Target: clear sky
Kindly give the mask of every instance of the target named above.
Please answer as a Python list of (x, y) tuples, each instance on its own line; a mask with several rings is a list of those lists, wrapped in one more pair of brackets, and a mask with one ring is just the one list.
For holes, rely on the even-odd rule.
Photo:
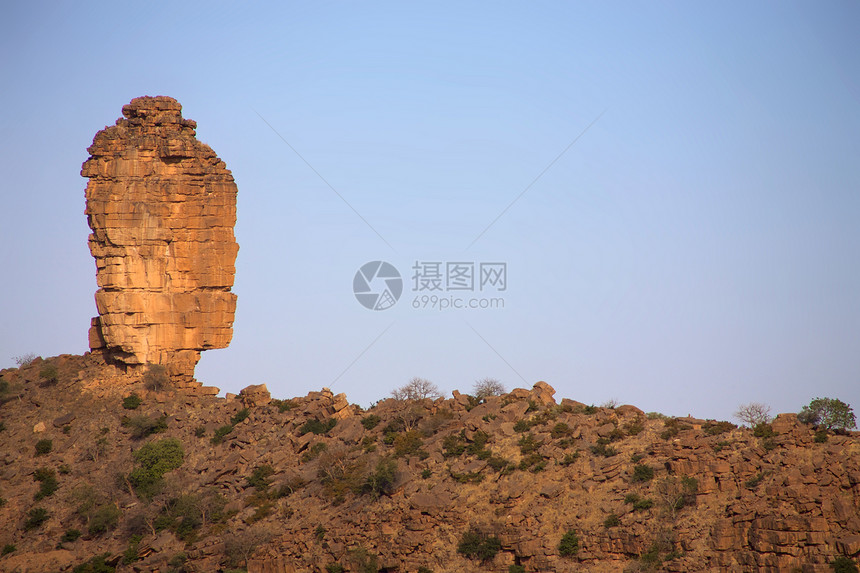
[[(94, 134), (120, 117), (123, 104), (140, 95), (172, 95), (234, 175), (238, 186), (237, 317), (231, 347), (202, 354), (197, 379), (231, 392), (263, 382), (280, 398), (328, 387), (365, 406), (418, 375), (446, 390), (468, 390), (477, 378), (494, 377), (510, 388), (547, 380), (562, 396), (597, 404), (612, 398), (669, 414), (728, 418), (740, 403), (762, 400), (776, 411), (796, 411), (815, 396), (838, 397), (860, 408), (860, 6), (857, 2), (283, 2), (281, 3), (6, 3), (0, 14), (0, 250), (0, 367), (14, 366), (13, 356), (31, 352), (45, 356), (86, 351), (89, 320), (94, 314), (95, 266), (88, 250), (81, 167)], [(401, 298), (387, 310), (367, 310), (353, 295), (355, 273), (365, 262), (388, 261), (404, 277)], [(414, 290), (415, 263), (442, 263), (474, 263), (475, 292)], [(414, 309), (428, 296), (503, 300), (504, 309)], [(506, 263), (506, 290), (479, 289), (480, 263)]]

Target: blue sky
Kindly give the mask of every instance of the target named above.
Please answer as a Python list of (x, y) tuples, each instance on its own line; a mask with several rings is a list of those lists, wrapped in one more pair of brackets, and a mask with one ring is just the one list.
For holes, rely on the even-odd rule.
[[(205, 352), (196, 372), (199, 380), (233, 393), (249, 384), (266, 383), (277, 396), (301, 395), (327, 385), (366, 406), (415, 376), (427, 377), (447, 392), (493, 376), (510, 388), (547, 380), (562, 396), (597, 404), (612, 398), (669, 414), (728, 418), (741, 402), (762, 401), (779, 411), (796, 411), (815, 396), (838, 397), (860, 407), (860, 65), (860, 7), (854, 2), (666, 3), (527, 2), (192, 3), (140, 6), (100, 3), (81, 6), (33, 2), (5, 6), (0, 21), (0, 167), (5, 175), (0, 202), (0, 263), (5, 272), (0, 300), (0, 368), (27, 351), (47, 356), (86, 351), (88, 319), (94, 315), (95, 267), (87, 248), (82, 165), (95, 132), (119, 118), (123, 104), (140, 95), (171, 95), (233, 172), (238, 185), (237, 311), (233, 342), (228, 349)], [(503, 310), (415, 310), (410, 269), (416, 262), (506, 262), (508, 278)], [(353, 275), (366, 261), (387, 260), (404, 275), (404, 295), (385, 311), (366, 310), (353, 296)]]

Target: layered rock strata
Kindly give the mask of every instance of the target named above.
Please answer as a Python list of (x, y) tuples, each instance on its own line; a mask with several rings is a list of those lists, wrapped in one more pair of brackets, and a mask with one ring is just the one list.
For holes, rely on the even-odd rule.
[(149, 363), (166, 365), (168, 374), (178, 382), (190, 382), (202, 350), (227, 347), (231, 339), (237, 297), (232, 292), (238, 246), (234, 237), (237, 189), (232, 174), (209, 146), (196, 139), (196, 122), (182, 117), (180, 103), (171, 97), (137, 97), (122, 109), (123, 117), (96, 134), (80, 174), (90, 179), (86, 189), (86, 213), (90, 229), (89, 248), (96, 261), (98, 290), (95, 297), (99, 316), (93, 319), (89, 334), (90, 349), (102, 349), (116, 362), (135, 367)]

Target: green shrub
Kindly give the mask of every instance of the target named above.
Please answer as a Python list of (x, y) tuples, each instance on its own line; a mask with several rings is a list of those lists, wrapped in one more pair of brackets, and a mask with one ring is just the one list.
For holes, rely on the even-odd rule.
[(617, 455), (618, 451), (614, 448), (604, 443), (597, 443), (599, 444), (590, 447), (590, 451), (595, 455), (601, 455), (605, 457), (611, 457)]
[(551, 433), (551, 437), (554, 439), (559, 439), (571, 435), (572, 431), (570, 427), (566, 423), (560, 422), (553, 426)]
[(291, 410), (296, 407), (296, 403), (291, 400), (272, 399), (270, 403), (279, 409), (277, 410), (281, 413)]
[(835, 573), (858, 573), (858, 565), (851, 559), (845, 556), (841, 556), (836, 558), (829, 564)]
[(167, 430), (167, 416), (163, 415), (157, 418), (153, 418), (143, 415), (139, 415), (130, 418), (125, 416), (121, 421), (121, 425), (130, 429), (132, 439), (140, 439), (158, 433), (162, 433)]
[(613, 513), (608, 516), (604, 521), (603, 524), (605, 528), (610, 528), (619, 526), (621, 522), (619, 516)]
[(571, 454), (565, 454), (564, 458), (558, 464), (566, 467), (574, 463), (579, 457), (579, 452), (575, 452)]
[(457, 548), (459, 553), (470, 559), (478, 559), (483, 562), (492, 560), (501, 549), (501, 542), (499, 538), (495, 536), (491, 536), (481, 533), (473, 529), (471, 529), (463, 534)]
[(42, 439), (37, 441), (35, 445), (35, 453), (37, 456), (41, 455), (45, 455), (51, 452), (53, 448), (52, 440), (48, 439)]
[(35, 507), (30, 509), (24, 524), (24, 529), (28, 531), (34, 529), (41, 527), (50, 517), (50, 513), (46, 509), (39, 507)]
[(316, 419), (309, 420), (299, 428), (299, 435), (303, 435), (308, 433), (312, 433), (319, 435), (327, 434), (330, 430), (334, 428), (337, 423), (337, 419), (331, 418), (323, 422)]
[(528, 455), (535, 452), (542, 446), (543, 442), (539, 442), (532, 434), (526, 434), (519, 440), (518, 445), (519, 445), (521, 454)]
[(377, 415), (373, 414), (370, 414), (362, 418), (361, 422), (363, 426), (367, 431), (372, 430), (381, 422), (381, 418)]
[(823, 426), (828, 429), (850, 429), (856, 427), (856, 419), (851, 406), (837, 399), (827, 398), (817, 398), (811, 401), (809, 405), (803, 407), (801, 411), (798, 415), (798, 420), (804, 423)]
[(139, 559), (139, 547), (142, 536), (140, 535), (132, 535), (129, 539), (129, 543), (127, 549), (124, 551), (122, 560), (123, 564), (131, 564)]
[(643, 464), (636, 464), (633, 469), (632, 482), (647, 482), (653, 479), (654, 475), (654, 469), (650, 466)]
[(656, 491), (662, 507), (667, 511), (673, 520), (680, 509), (687, 506), (691, 506), (696, 504), (696, 496), (698, 492), (698, 480), (690, 476), (684, 476), (680, 478), (673, 476), (667, 476), (659, 481), (656, 485)]
[(345, 571), (344, 567), (337, 563), (334, 563), (326, 565), (326, 573), (344, 573)]
[(433, 570), (423, 566), (422, 566), (418, 568), (417, 573), (433, 573)]
[(61, 543), (70, 543), (75, 541), (80, 538), (81, 534), (80, 530), (72, 528), (67, 530), (66, 531), (61, 538)]
[(588, 405), (583, 408), (583, 413), (587, 415), (592, 415), (596, 413), (597, 413), (598, 409), (599, 408), (593, 405)]
[(771, 438), (776, 435), (771, 425), (765, 422), (761, 422), (755, 426), (753, 433), (755, 437), (766, 438)]
[(637, 435), (643, 431), (645, 427), (643, 423), (639, 420), (630, 422), (624, 426), (624, 430), (628, 436), (633, 436)]
[(651, 569), (659, 568), (662, 564), (662, 560), (660, 554), (660, 545), (655, 543), (648, 548), (645, 552), (641, 553), (640, 558), (640, 563)]
[(227, 500), (214, 489), (210, 487), (199, 492), (183, 494), (167, 500), (155, 520), (154, 526), (156, 530), (171, 530), (177, 538), (181, 539), (187, 543), (192, 543), (196, 540), (197, 530), (208, 522), (213, 523), (223, 522), (227, 517), (223, 511)]
[(54, 384), (58, 381), (59, 374), (57, 368), (52, 364), (47, 364), (41, 368), (39, 375), (46, 383)]
[(767, 475), (763, 472), (747, 480), (744, 485), (749, 489), (756, 489), (762, 482)]
[(817, 443), (824, 443), (828, 441), (828, 431), (822, 428), (815, 431), (814, 441)]
[(482, 459), (485, 459), (490, 456), (484, 454), (490, 451), (485, 448), (486, 444), (489, 440), (490, 435), (480, 429), (472, 435), (471, 443), (467, 446), (466, 453), (477, 456)]
[(503, 457), (494, 455), (486, 460), (491, 469), (504, 475), (511, 473), (515, 468), (516, 466)]
[(429, 479), (432, 475), (432, 471), (429, 469), (424, 469), (421, 474), (422, 479)]
[(520, 419), (515, 423), (513, 428), (515, 432), (521, 433), (529, 430), (532, 426), (525, 420)]
[(148, 390), (155, 391), (159, 391), (163, 389), (168, 385), (170, 380), (166, 372), (166, 367), (158, 364), (147, 364), (148, 368), (142, 379), (145, 386)]
[(630, 493), (625, 496), (624, 501), (627, 504), (632, 504), (633, 509), (637, 511), (643, 511), (649, 509), (653, 506), (653, 500), (646, 498), (641, 498), (638, 494), (634, 493)]
[(17, 548), (14, 544), (7, 544), (3, 546), (2, 550), (0, 550), (0, 556), (4, 556), (11, 553), (15, 552)]
[(378, 559), (377, 555), (370, 553), (362, 547), (360, 546), (350, 551), (350, 559), (356, 567), (356, 571), (359, 573), (377, 573), (379, 570)]
[(559, 553), (562, 557), (571, 557), (576, 555), (579, 550), (579, 538), (574, 530), (568, 530), (562, 537), (558, 547)]
[(443, 456), (447, 458), (450, 457), (456, 457), (462, 455), (466, 450), (465, 438), (460, 434), (451, 434), (442, 439)]
[(715, 452), (719, 452), (731, 446), (731, 442), (727, 441), (721, 441), (716, 443), (713, 447), (713, 448)]
[(725, 433), (734, 429), (738, 426), (727, 421), (712, 422), (710, 421), (703, 425), (703, 429), (706, 434), (711, 436), (720, 434)]
[(135, 393), (133, 393), (122, 400), (122, 405), (124, 409), (132, 410), (136, 409), (141, 405), (142, 401), (140, 397)]
[(677, 436), (681, 431), (690, 429), (693, 427), (688, 424), (682, 422), (676, 418), (666, 418), (664, 421), (664, 430), (661, 434), (661, 439), (668, 440)]
[(654, 503), (652, 499), (646, 498), (642, 498), (632, 504), (633, 509), (637, 511), (644, 511), (649, 509), (653, 507)]
[(105, 563), (110, 556), (110, 553), (103, 553), (105, 554), (94, 556), (88, 561), (74, 568), (72, 573), (114, 573), (116, 568)]
[(6, 430), (6, 426), (4, 421), (0, 421), (0, 432)]
[(513, 564), (508, 567), (508, 573), (526, 573), (526, 570), (524, 566), (520, 565)]
[(394, 442), (394, 455), (397, 457), (402, 457), (411, 455), (416, 453), (423, 444), (423, 441), (421, 432), (417, 430), (410, 430), (410, 431), (396, 435)]
[(256, 467), (252, 473), (252, 475), (247, 478), (248, 486), (253, 487), (258, 491), (266, 491), (271, 484), (270, 476), (271, 476), (275, 473), (274, 469), (271, 465), (266, 464)]
[(146, 497), (150, 497), (156, 493), (161, 483), (164, 474), (181, 466), (184, 459), (184, 452), (180, 442), (174, 438), (168, 438), (155, 442), (150, 442), (134, 452), (133, 456), (138, 465), (128, 476), (129, 481), (138, 493)]
[(458, 483), (464, 483), (462, 484), (471, 483), (481, 483), (484, 479), (484, 475), (479, 472), (469, 472), (459, 473), (451, 471), (450, 476)]
[(88, 531), (90, 535), (99, 535), (115, 528), (122, 514), (120, 509), (113, 503), (105, 503), (97, 508), (93, 513), (88, 526)]
[(204, 437), (206, 432), (206, 430), (204, 426), (201, 425), (196, 427), (194, 433), (195, 437), (200, 438)]
[(327, 450), (327, 446), (323, 441), (315, 443), (302, 454), (301, 460), (303, 463), (307, 463), (315, 459), (323, 452)]
[(397, 469), (397, 461), (394, 459), (385, 458), (378, 461), (374, 471), (367, 475), (360, 489), (361, 493), (371, 494), (375, 499), (382, 495), (390, 495), (393, 491), (395, 480), (395, 476)]
[(215, 430), (212, 438), (211, 439), (211, 444), (216, 445), (222, 443), (227, 435), (231, 433), (234, 429), (232, 425), (226, 425), (220, 427)]
[(184, 566), (188, 559), (188, 556), (184, 553), (181, 552), (174, 555), (168, 562), (168, 566), (171, 568), (167, 573), (179, 573), (184, 570)]
[(35, 469), (34, 476), (34, 481), (40, 482), (40, 489), (34, 496), (34, 501), (39, 501), (54, 494), (59, 487), (54, 469), (44, 468)]
[(230, 423), (234, 426), (240, 423), (248, 418), (250, 414), (250, 410), (247, 408), (243, 408), (232, 417)]

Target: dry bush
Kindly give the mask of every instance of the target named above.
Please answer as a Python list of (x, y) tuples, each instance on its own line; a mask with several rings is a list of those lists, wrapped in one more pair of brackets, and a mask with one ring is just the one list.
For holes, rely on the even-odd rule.
[(392, 391), (392, 397), (396, 400), (421, 400), (427, 398), (436, 399), (442, 396), (440, 389), (433, 383), (423, 378), (415, 377), (410, 382), (403, 386)]
[(765, 404), (756, 402), (741, 405), (735, 413), (734, 417), (749, 427), (754, 427), (762, 423), (769, 423), (771, 419), (770, 412), (770, 407)]
[(490, 378), (485, 378), (475, 382), (472, 393), (475, 397), (482, 400), (490, 396), (496, 396), (504, 394), (506, 389), (502, 383), (496, 379)]

